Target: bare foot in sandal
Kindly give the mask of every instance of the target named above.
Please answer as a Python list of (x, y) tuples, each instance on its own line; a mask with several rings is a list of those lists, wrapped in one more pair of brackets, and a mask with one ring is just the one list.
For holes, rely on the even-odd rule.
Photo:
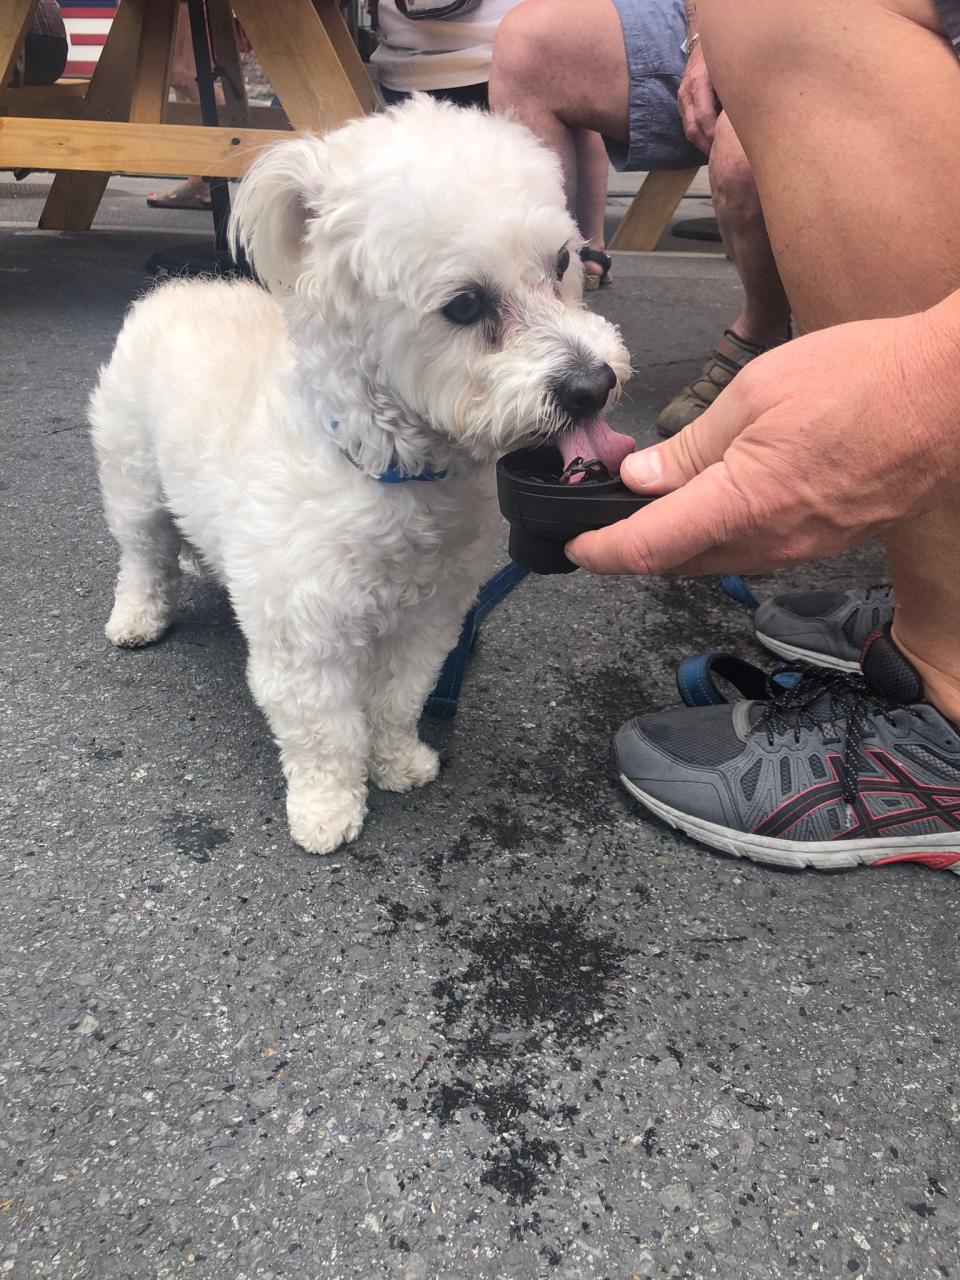
[(612, 259), (604, 250), (585, 247), (580, 250), (580, 255), (584, 269), (584, 289), (592, 290), (612, 284)]
[(183, 209), (208, 211), (212, 208), (209, 184), (200, 177), (189, 177), (182, 183), (162, 196), (152, 193), (147, 197), (146, 203), (150, 208)]

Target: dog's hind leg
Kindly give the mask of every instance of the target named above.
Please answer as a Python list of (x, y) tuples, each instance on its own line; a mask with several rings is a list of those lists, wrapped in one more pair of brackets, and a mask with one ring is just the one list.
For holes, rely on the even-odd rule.
[(93, 401), (91, 418), (107, 524), (121, 551), (114, 606), (105, 628), (106, 637), (116, 646), (142, 646), (160, 638), (168, 626), (175, 607), (180, 574), (178, 559), (182, 538), (164, 504), (160, 478), (152, 446), (130, 408), (110, 403), (102, 385)]
[(142, 646), (158, 640), (169, 626), (175, 607), (180, 572), (178, 562), (180, 536), (168, 513), (160, 507), (127, 523), (111, 522), (111, 528), (120, 546), (120, 562), (113, 608), (105, 628), (105, 634), (113, 644), (123, 647)]

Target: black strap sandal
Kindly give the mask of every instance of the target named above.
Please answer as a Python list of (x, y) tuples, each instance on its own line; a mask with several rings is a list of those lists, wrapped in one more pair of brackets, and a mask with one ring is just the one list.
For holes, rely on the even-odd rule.
[(612, 258), (605, 251), (584, 247), (578, 252), (582, 262), (598, 264), (602, 270), (602, 275), (584, 274), (584, 289), (591, 290), (609, 285), (613, 282), (612, 271)]

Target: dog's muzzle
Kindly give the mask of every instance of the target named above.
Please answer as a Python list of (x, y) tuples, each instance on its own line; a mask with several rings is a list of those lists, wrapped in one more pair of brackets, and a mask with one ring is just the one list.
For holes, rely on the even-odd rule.
[(572, 425), (601, 413), (618, 381), (612, 368), (606, 363), (582, 363), (578, 364), (558, 377), (552, 388), (552, 394), (560, 411)]

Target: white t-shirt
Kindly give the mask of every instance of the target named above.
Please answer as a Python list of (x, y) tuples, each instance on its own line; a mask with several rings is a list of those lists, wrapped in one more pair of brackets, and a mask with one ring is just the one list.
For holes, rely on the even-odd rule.
[(437, 20), (410, 20), (397, 11), (395, 0), (380, 0), (378, 9), (379, 45), (372, 58), (381, 83), (388, 88), (401, 92), (457, 88), (486, 82), (489, 78), (493, 42), (500, 21), (520, 0), (481, 0), (478, 6), (463, 16)]

